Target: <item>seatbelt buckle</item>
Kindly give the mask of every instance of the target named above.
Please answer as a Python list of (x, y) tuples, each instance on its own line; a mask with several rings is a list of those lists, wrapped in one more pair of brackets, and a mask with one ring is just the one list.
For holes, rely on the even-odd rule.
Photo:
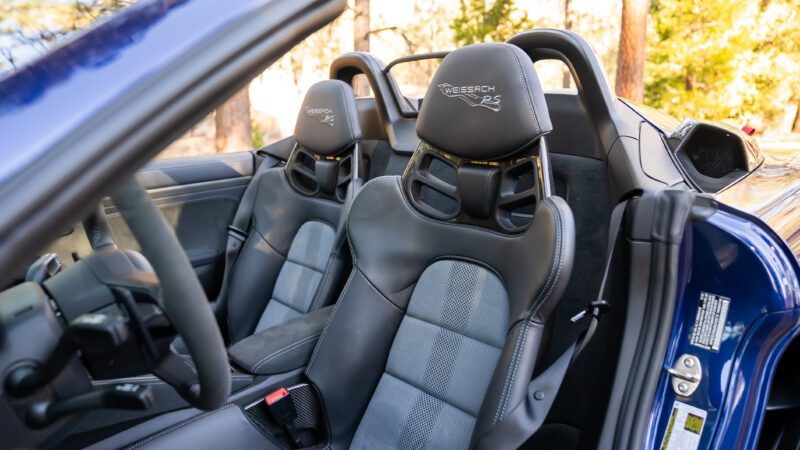
[(580, 320), (588, 314), (589, 314), (596, 319), (599, 319), (601, 315), (607, 313), (610, 309), (610, 305), (607, 301), (603, 300), (597, 300), (590, 303), (585, 309), (581, 311), (570, 319), (570, 322), (574, 323)]
[(291, 423), (295, 419), (297, 415), (293, 400), (287, 389), (282, 387), (277, 390), (265, 396), (265, 402), (268, 410), (274, 421), (279, 425), (283, 427)]
[(234, 239), (239, 242), (243, 242), (248, 237), (247, 232), (236, 227), (230, 224), (227, 228), (229, 237)]
[(292, 442), (300, 449), (301, 443), (298, 438), (298, 435), (293, 422), (297, 416), (295, 405), (290, 393), (284, 386), (265, 396), (264, 400), (268, 411), (273, 420), (285, 431)]

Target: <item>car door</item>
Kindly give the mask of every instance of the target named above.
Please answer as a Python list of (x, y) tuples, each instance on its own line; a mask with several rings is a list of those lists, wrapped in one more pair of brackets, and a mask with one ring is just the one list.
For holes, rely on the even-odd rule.
[[(149, 163), (136, 173), (136, 178), (147, 190), (177, 236), (210, 299), (216, 296), (224, 267), (224, 256), (228, 226), (231, 222), (241, 197), (254, 172), (255, 157), (252, 152), (235, 153), (156, 160)], [(138, 250), (139, 246), (113, 203), (106, 199), (104, 207), (116, 244), (121, 248)]]
[[(614, 299), (628, 298), (614, 385), (608, 396), (608, 407), (599, 448), (756, 448), (767, 412), (775, 408), (775, 392), (769, 392), (782, 356), (800, 331), (798, 260), (778, 234), (756, 217), (720, 203), (710, 197), (679, 189), (645, 193), (629, 202), (619, 241), (624, 244), (614, 263), (616, 273), (609, 296), (614, 309)], [(796, 388), (788, 400), (784, 395), (777, 404), (800, 406)]]
[[(240, 199), (252, 176), (258, 158), (253, 151), (178, 158), (157, 159), (149, 163), (136, 173), (136, 178), (146, 189), (176, 234), (210, 299), (214, 299), (218, 291), (223, 269), (227, 230)], [(82, 223), (64, 226), (55, 240), (42, 253), (56, 255), (63, 266), (68, 267), (77, 259), (89, 254), (92, 250)], [(109, 223), (114, 242), (120, 248), (139, 251), (140, 247), (112, 202), (107, 198), (102, 201), (102, 209)], [(24, 274), (20, 274), (19, 279), (24, 278)]]

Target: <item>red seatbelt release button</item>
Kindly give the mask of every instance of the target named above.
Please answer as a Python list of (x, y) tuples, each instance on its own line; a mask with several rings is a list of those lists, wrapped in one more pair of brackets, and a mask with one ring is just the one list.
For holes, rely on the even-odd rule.
[(286, 388), (282, 387), (277, 390), (269, 394), (265, 397), (265, 401), (268, 406), (272, 406), (273, 405), (282, 399), (288, 396), (289, 394)]

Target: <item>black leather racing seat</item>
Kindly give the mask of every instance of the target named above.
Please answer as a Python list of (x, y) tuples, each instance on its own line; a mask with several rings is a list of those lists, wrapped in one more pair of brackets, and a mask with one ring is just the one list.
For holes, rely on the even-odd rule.
[[(545, 100), (530, 59), (519, 48), (505, 44), (478, 44), (454, 51), (444, 59), (424, 99), (416, 128), (422, 142), (402, 177), (381, 177), (366, 183), (354, 200), (346, 223), (355, 266), (306, 370), (306, 376), (317, 392), (330, 448), (467, 448), (474, 445), (525, 400), (528, 384), (536, 368), (545, 322), (565, 288), (571, 272), (575, 238), (572, 214), (563, 199), (549, 195), (544, 136), (551, 128)], [(247, 419), (235, 405), (216, 416), (212, 414), (189, 427), (214, 429), (228, 437), (229, 448), (247, 445), (278, 446), (274, 441), (237, 431)], [(178, 429), (147, 440), (147, 445), (202, 445), (204, 441)], [(431, 165), (449, 166), (454, 177), (446, 180), (430, 175)], [(510, 447), (509, 441), (493, 440), (492, 447)]]
[(348, 200), (350, 180), (357, 178), (352, 172), (359, 155), (358, 144), (361, 134), (353, 92), (350, 86), (338, 80), (326, 80), (314, 84), (307, 93), (301, 107), (296, 124), (294, 138), (297, 143), (285, 167), (275, 167), (260, 171), (250, 183), (257, 190), (248, 235), (230, 272), (226, 297), (229, 335), (232, 344), (252, 334), (330, 304), (346, 261), (343, 228), (343, 211)]

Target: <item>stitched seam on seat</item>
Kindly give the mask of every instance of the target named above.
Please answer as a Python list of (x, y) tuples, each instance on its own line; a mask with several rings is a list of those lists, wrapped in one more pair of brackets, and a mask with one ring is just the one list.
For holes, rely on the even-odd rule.
[(325, 270), (322, 274), (323, 275), (319, 283), (318, 283), (316, 291), (308, 311), (313, 311), (317, 309), (317, 305), (323, 296), (323, 292), (325, 289), (325, 284), (330, 276), (330, 273), (332, 270), (331, 266), (333, 265), (335, 259), (332, 253), (328, 258)]
[(364, 187), (374, 180), (374, 179), (367, 182), (358, 193), (354, 193), (354, 197), (346, 207), (344, 229), (350, 249), (352, 262), (352, 267), (350, 275), (342, 291), (337, 299), (336, 304), (323, 330), (323, 333), (318, 341), (306, 370), (307, 374), (315, 360), (319, 350), (322, 345), (330, 325), (333, 321), (335, 316), (355, 274), (357, 266), (357, 256), (349, 233), (350, 213), (359, 193), (363, 191)]
[[(519, 364), (527, 335), (531, 327), (530, 319), (540, 308), (543, 303), (549, 296), (557, 282), (563, 267), (563, 259), (561, 256), (563, 252), (562, 224), (558, 209), (554, 207), (554, 218), (557, 239), (554, 248), (557, 253), (554, 255), (559, 264), (552, 282), (549, 275), (547, 281), (543, 289), (539, 294), (526, 315), (524, 323), (525, 328), (520, 336), (519, 345), (512, 360), (514, 368), (506, 391), (501, 412), (501, 419), (507, 407), (510, 394), (515, 382), (516, 374)], [(553, 265), (550, 266), (552, 271)]]
[(274, 251), (280, 256), (287, 260), (288, 252), (286, 256), (276, 248), (265, 238), (256, 225), (257, 217), (256, 219), (255, 214), (251, 219), (254, 226), (252, 228), (255, 232), (261, 239), (265, 243)]
[(332, 323), (341, 303), (341, 301), (347, 291), (354, 276), (355, 272), (355, 267), (352, 271), (335, 305), (330, 317), (327, 322), (319, 339), (316, 347), (313, 352), (306, 370), (306, 374), (313, 364), (320, 348), (326, 335), (331, 323)]
[[(271, 301), (275, 301), (292, 310), (296, 312), (301, 315), (305, 314), (306, 313), (296, 308), (285, 301), (273, 295), (271, 298)], [(269, 303), (268, 301), (267, 305), (268, 307)]]
[(339, 85), (339, 90), (342, 96), (346, 111), (349, 135), (351, 139), (351, 143), (355, 141), (355, 137), (353, 124), (354, 124), (351, 107), (347, 93), (346, 89), (343, 85)]
[[(519, 364), (527, 335), (531, 327), (530, 318), (538, 311), (541, 299), (547, 298), (555, 283), (561, 270), (561, 226), (560, 217), (556, 208), (554, 211), (554, 223), (556, 230), (556, 242), (554, 248), (557, 253), (554, 255), (556, 258), (551, 265), (550, 273), (545, 284), (526, 314), (523, 325), (525, 327), (519, 336), (512, 359), (513, 370), (510, 374), (506, 381), (506, 386), (504, 389), (504, 394), (501, 398), (502, 404), (498, 420), (504, 415), (507, 407), (508, 400), (516, 378), (516, 374)], [(554, 272), (553, 270), (556, 265), (556, 261), (558, 261), (558, 269)], [(544, 291), (548, 294), (543, 295)], [(556, 276), (551, 278), (554, 274)]]
[[(556, 241), (554, 247), (555, 254), (545, 284), (528, 310), (521, 325), (525, 327), (518, 336), (512, 356), (511, 366), (509, 367), (498, 407), (495, 414), (493, 424), (495, 424), (501, 419), (504, 414), (510, 392), (513, 385), (520, 358), (522, 347), (530, 327), (529, 319), (534, 314), (534, 310), (538, 311), (537, 305), (542, 297), (543, 292), (547, 291), (552, 281), (555, 285), (554, 279), (558, 278), (558, 274), (561, 270), (562, 231), (559, 210), (554, 206), (553, 222), (556, 229)], [(544, 201), (552, 204), (551, 200), (548, 198)]]
[(353, 269), (358, 271), (364, 279), (367, 285), (380, 296), (380, 297), (399, 310), (405, 313), (406, 310), (396, 304), (384, 294), (379, 290), (372, 283), (367, 277), (359, 268)]
[(194, 417), (188, 419), (171, 426), (157, 433), (124, 448), (125, 450), (137, 448), (151, 441), (183, 427), (209, 416), (237, 406), (234, 404), (230, 404), (213, 411), (209, 411)]
[(321, 333), (316, 333), (316, 334), (306, 337), (300, 340), (286, 346), (279, 350), (272, 353), (263, 358), (252, 367), (251, 372), (255, 372), (265, 364), (270, 361), (283, 354), (289, 351), (301, 347), (305, 343), (319, 337)]
[(430, 392), (414, 383), (398, 375), (385, 370), (384, 374), (396, 379), (401, 382), (406, 384), (419, 391), (426, 395), (438, 400), (474, 418), (477, 417), (472, 413), (463, 409), (447, 400)]
[[(286, 260), (294, 263), (298, 265), (315, 271), (322, 274), (325, 268), (320, 269), (309, 265), (306, 261), (300, 261), (290, 258), (289, 255), (291, 252), (291, 248), (295, 241), (299, 233), (300, 229), (304, 226), (309, 223), (315, 222), (323, 225), (334, 233), (334, 239), (336, 236), (336, 229), (326, 222), (318, 219), (309, 219), (301, 224), (298, 228), (293, 237), (292, 242), (286, 256)], [(335, 246), (335, 242), (331, 250), (332, 251)], [(323, 233), (318, 233), (316, 234), (320, 235)]]
[(517, 63), (517, 69), (523, 80), (525, 87), (524, 91), (528, 100), (529, 108), (531, 112), (532, 117), (536, 123), (537, 129), (537, 134), (541, 133), (542, 128), (536, 111), (530, 90), (529, 86), (529, 82), (527, 77), (525, 73), (516, 51), (514, 49), (510, 49), (511, 52), (515, 59)]
[(537, 314), (540, 309), (549, 298), (558, 283), (557, 283), (563, 269), (563, 264), (564, 260), (563, 256), (566, 241), (563, 237), (563, 225), (561, 216), (559, 211), (556, 207), (554, 211), (557, 225), (557, 244), (556, 251), (559, 252), (555, 255), (558, 261), (558, 266), (555, 277), (544, 295), (539, 298), (537, 302), (534, 302), (534, 308), (529, 317), (529, 319)]
[(323, 270), (318, 269), (314, 267), (310, 266), (303, 262), (299, 262), (294, 260), (288, 259), (288, 256), (286, 260), (284, 263), (289, 262), (306, 269), (308, 269), (320, 274), (323, 274)]
[(407, 313), (406, 312), (406, 316), (434, 327), (440, 328), (456, 334), (460, 336), (486, 345), (499, 350), (503, 350), (501, 348), (493, 344), (469, 335), (460, 332), (452, 329), (448, 327), (414, 315)]

